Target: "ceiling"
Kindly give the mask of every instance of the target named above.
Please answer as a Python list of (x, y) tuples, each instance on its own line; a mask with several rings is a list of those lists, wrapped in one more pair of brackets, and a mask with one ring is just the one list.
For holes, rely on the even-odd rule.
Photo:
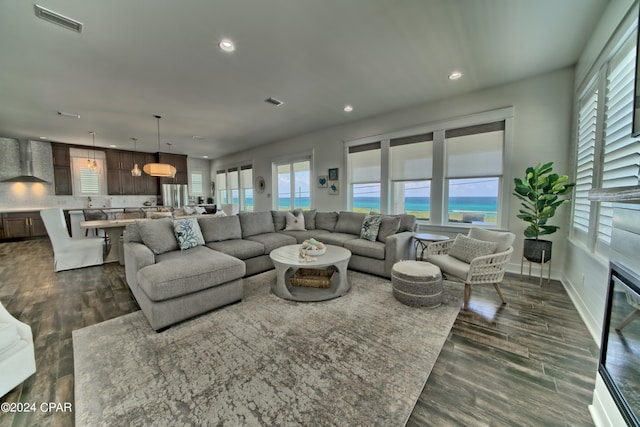
[[(256, 146), (414, 105), (512, 81), (573, 65), (603, 12), (608, 0), (133, 0), (39, 0), (39, 5), (84, 24), (80, 34), (36, 17), (33, 3), (21, 0), (0, 1), (0, 136), (49, 140), (91, 146), (90, 129), (96, 132), (96, 146), (133, 149), (132, 137), (138, 138), (139, 151), (158, 152), (156, 113), (160, 116), (161, 150), (179, 153), (214, 158)], [(217, 45), (222, 38), (231, 38), (237, 46), (234, 53), (223, 52)], [(457, 81), (448, 80), (449, 73), (459, 69), (464, 75)], [(263, 102), (270, 96), (285, 102), (278, 107)], [(354, 105), (351, 113), (342, 110), (346, 104)], [(57, 112), (76, 114), (81, 118), (62, 116)]]

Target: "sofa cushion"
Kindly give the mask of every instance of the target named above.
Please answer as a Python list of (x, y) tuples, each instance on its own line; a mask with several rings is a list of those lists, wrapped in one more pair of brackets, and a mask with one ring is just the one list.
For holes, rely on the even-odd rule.
[(242, 233), (240, 225), (240, 218), (236, 215), (222, 217), (212, 216), (200, 217), (198, 220), (205, 242), (213, 242), (234, 239), (241, 239)]
[(268, 212), (243, 212), (238, 214), (240, 221), (242, 232), (242, 238), (259, 234), (276, 232), (275, 231), (273, 220), (271, 213), (267, 211)]
[(143, 268), (137, 272), (138, 283), (143, 292), (153, 301), (163, 301), (196, 292), (238, 279), (243, 277), (246, 271), (244, 263), (238, 259), (203, 247), (196, 247), (186, 251), (177, 251), (166, 253), (157, 257), (155, 264)]
[(377, 237), (377, 240), (381, 242), (386, 243), (388, 237), (394, 234), (398, 231), (400, 223), (400, 218), (398, 217), (383, 215), (381, 221), (380, 226)]
[(290, 231), (302, 231), (306, 230), (305, 225), (305, 217), (301, 211), (297, 211), (296, 213), (286, 212), (285, 218), (286, 220), (286, 225), (285, 230)]
[(297, 243), (300, 244), (305, 240), (313, 238), (324, 243), (323, 236), (330, 233), (329, 231), (318, 229), (313, 230), (299, 231), (280, 231), (278, 232), (295, 238)]
[(335, 233), (330, 233), (322, 235), (321, 241), (326, 244), (328, 244), (340, 246), (344, 246), (345, 242), (356, 239), (359, 239), (359, 234), (355, 234), (341, 233), (333, 232)]
[(286, 225), (286, 215), (288, 211), (278, 211), (272, 210), (271, 213), (273, 221), (275, 231), (285, 230), (284, 229)]
[(308, 230), (312, 230), (316, 229), (316, 213), (317, 213), (315, 209), (311, 210), (303, 210), (302, 212), (304, 216), (305, 224), (305, 228)]
[(352, 252), (352, 254), (363, 256), (370, 258), (385, 260), (385, 245), (384, 243), (360, 238), (347, 241), (344, 243), (344, 247)]
[(449, 255), (462, 261), (469, 263), (475, 258), (482, 256), (493, 254), (495, 252), (497, 245), (495, 242), (489, 242), (468, 237), (461, 234), (458, 234), (449, 251)]
[(337, 223), (336, 222), (335, 232), (341, 233), (354, 234), (360, 236), (362, 223), (365, 218), (365, 213), (341, 211), (339, 215)]
[(125, 228), (123, 235), (123, 241), (126, 243), (143, 243), (142, 238), (138, 230), (138, 225), (134, 223), (132, 224), (128, 224)]
[(468, 237), (484, 241), (490, 242), (494, 242), (497, 244), (495, 252), (503, 252), (509, 249), (513, 243), (515, 239), (515, 234), (508, 232), (501, 232), (492, 230), (488, 230), (476, 227), (473, 227), (469, 229)]
[(159, 218), (161, 219), (149, 220), (140, 220), (136, 221), (139, 233), (145, 245), (151, 249), (154, 254), (161, 254), (179, 249), (178, 243), (174, 233), (173, 222), (171, 218)]
[(10, 348), (14, 346), (19, 342), (21, 338), (19, 334), (15, 323), (0, 323), (0, 359), (1, 361), (4, 352)]
[(206, 244), (207, 247), (226, 254), (243, 260), (259, 256), (265, 254), (265, 249), (264, 245), (258, 242), (241, 239), (237, 239), (233, 240), (228, 240), (221, 242), (210, 242)]
[(247, 237), (246, 240), (261, 243), (264, 247), (264, 253), (267, 254), (275, 249), (283, 246), (292, 245), (297, 243), (294, 237), (281, 233), (266, 233)]
[(315, 217), (316, 223), (316, 229), (326, 230), (334, 233), (336, 224), (338, 220), (338, 212), (317, 212)]
[(360, 238), (374, 242), (378, 239), (377, 238), (380, 227), (382, 216), (379, 214), (367, 214), (362, 222)]
[(400, 223), (397, 232), (414, 231), (415, 226), (416, 222), (416, 219), (414, 215), (402, 214), (394, 215), (394, 216), (400, 218)]
[(189, 249), (197, 246), (201, 246), (205, 244), (205, 242), (196, 218), (184, 218), (182, 219), (177, 219), (173, 221), (175, 235), (181, 250)]

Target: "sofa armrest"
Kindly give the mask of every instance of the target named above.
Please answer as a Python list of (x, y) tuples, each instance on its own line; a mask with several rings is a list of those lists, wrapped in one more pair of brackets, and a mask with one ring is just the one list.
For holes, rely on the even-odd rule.
[(388, 237), (386, 241), (385, 250), (384, 270), (386, 275), (390, 277), (392, 268), (395, 263), (402, 260), (415, 259), (415, 246), (413, 243), (413, 237), (416, 233), (407, 231), (398, 233), (397, 233)]
[(155, 264), (155, 256), (150, 248), (141, 243), (131, 242), (123, 244), (124, 251), (126, 280), (130, 288), (133, 290), (137, 287), (137, 282), (136, 275), (139, 270), (149, 265)]

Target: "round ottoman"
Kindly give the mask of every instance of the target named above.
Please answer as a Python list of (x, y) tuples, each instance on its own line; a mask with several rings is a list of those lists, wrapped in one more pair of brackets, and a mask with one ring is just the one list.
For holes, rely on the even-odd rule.
[(395, 263), (391, 272), (391, 278), (394, 297), (399, 301), (410, 306), (420, 306), (432, 308), (439, 306), (442, 302), (443, 292), (442, 279), (442, 275), (438, 266), (422, 261), (412, 261), (408, 260)]

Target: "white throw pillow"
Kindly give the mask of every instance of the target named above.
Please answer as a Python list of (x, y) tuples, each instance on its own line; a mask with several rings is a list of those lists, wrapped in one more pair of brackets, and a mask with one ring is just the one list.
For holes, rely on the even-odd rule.
[(204, 214), (206, 213), (206, 209), (203, 207), (199, 206), (195, 206), (195, 213), (200, 214)]
[(300, 210), (295, 216), (292, 212), (287, 212), (285, 217), (286, 223), (285, 231), (306, 231), (304, 217), (303, 213)]
[(481, 256), (493, 254), (498, 244), (494, 242), (488, 242), (471, 238), (460, 234), (458, 234), (449, 252), (449, 255), (467, 263), (470, 263), (473, 259)]

